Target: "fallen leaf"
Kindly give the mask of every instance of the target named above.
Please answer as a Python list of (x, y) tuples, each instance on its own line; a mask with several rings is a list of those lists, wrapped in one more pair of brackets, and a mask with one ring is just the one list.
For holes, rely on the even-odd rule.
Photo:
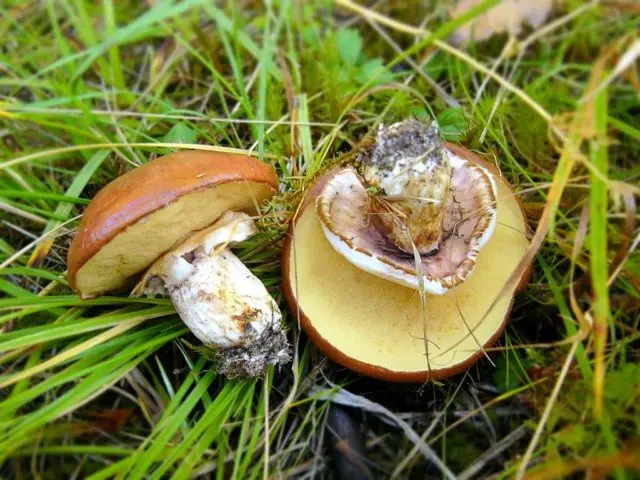
[(132, 417), (134, 414), (134, 410), (130, 408), (122, 408), (118, 409), (107, 409), (95, 411), (88, 411), (87, 416), (92, 420), (89, 422), (85, 422), (87, 427), (97, 428), (104, 431), (111, 432), (117, 432), (121, 430)]
[[(553, 0), (503, 0), (502, 2), (452, 33), (451, 42), (456, 45), (463, 45), (472, 39), (479, 43), (498, 33), (507, 33), (516, 36), (520, 33), (523, 25), (528, 24), (534, 28), (540, 27), (545, 21), (552, 10)], [(453, 18), (457, 18), (470, 9), (481, 3), (483, 0), (460, 0), (450, 12)]]

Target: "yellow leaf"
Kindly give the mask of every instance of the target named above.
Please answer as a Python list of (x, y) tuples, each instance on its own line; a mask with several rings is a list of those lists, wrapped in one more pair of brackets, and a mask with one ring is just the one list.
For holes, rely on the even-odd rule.
[[(461, 27), (452, 34), (451, 41), (457, 45), (462, 45), (473, 39), (477, 42), (483, 41), (498, 33), (508, 33), (513, 36), (518, 36), (524, 24), (528, 24), (535, 28), (540, 27), (545, 21), (552, 10), (553, 0), (503, 0), (502, 2), (483, 14)], [(452, 18), (459, 17), (467, 11), (479, 4), (483, 0), (460, 0), (451, 11)]]

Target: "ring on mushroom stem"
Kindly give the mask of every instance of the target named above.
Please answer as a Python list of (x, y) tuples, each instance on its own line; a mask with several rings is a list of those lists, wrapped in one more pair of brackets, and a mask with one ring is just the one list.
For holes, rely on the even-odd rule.
[(145, 274), (133, 290), (132, 295), (169, 295), (181, 319), (219, 361), (219, 371), (230, 377), (255, 377), (261, 375), (268, 365), (285, 363), (290, 359), (289, 346), (281, 325), (281, 312), (261, 281), (227, 248), (258, 233), (250, 214), (257, 215), (259, 205), (273, 196), (277, 189), (277, 178), (271, 167), (253, 158), (244, 155), (190, 151), (176, 153), (159, 158), (121, 176), (102, 189), (87, 207), (68, 254), (70, 286), (85, 299), (130, 287), (140, 274)]
[[(310, 190), (290, 227), (283, 254), (283, 277), (285, 293), (293, 314), (299, 313), (300, 322), (312, 341), (332, 359), (358, 372), (385, 380), (415, 382), (449, 376), (465, 369), (482, 355), (484, 347), (496, 341), (505, 327), (513, 296), (522, 285), (510, 285), (504, 297), (497, 298), (508, 277), (524, 255), (528, 245), (526, 219), (513, 190), (494, 168), (469, 151), (457, 146), (442, 143), (435, 128), (413, 119), (379, 130), (374, 143), (357, 157), (359, 165), (335, 169), (322, 176)], [(421, 300), (420, 288), (430, 295), (425, 305)], [(490, 313), (487, 308), (497, 299)], [(526, 273), (520, 284), (526, 283)]]

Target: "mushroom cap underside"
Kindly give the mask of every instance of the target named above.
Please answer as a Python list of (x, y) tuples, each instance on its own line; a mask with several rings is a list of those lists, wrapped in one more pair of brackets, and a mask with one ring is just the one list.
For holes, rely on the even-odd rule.
[[(424, 308), (418, 291), (383, 279), (357, 268), (335, 250), (325, 236), (314, 203), (323, 186), (337, 171), (332, 171), (321, 178), (309, 192), (290, 228), (283, 252), (283, 285), (292, 313), (299, 317), (302, 326), (312, 341), (331, 359), (357, 372), (380, 379), (402, 382), (417, 382), (449, 376), (464, 370), (483, 355), (482, 349), (493, 344), (503, 332), (512, 306), (512, 297), (528, 280), (528, 270), (519, 284), (510, 286), (489, 313), (488, 308), (498, 296), (506, 281), (523, 257), (528, 246), (526, 221), (519, 200), (509, 185), (494, 168), (469, 151), (456, 146), (448, 145), (450, 151), (492, 172), (497, 188), (497, 221), (494, 233), (478, 255), (475, 273), (461, 285), (441, 296), (428, 296)], [(428, 363), (425, 353), (425, 331), (429, 350)]]
[(198, 254), (209, 256), (214, 256), (221, 253), (225, 249), (247, 239), (256, 234), (258, 230), (252, 218), (247, 213), (227, 211), (215, 221), (212, 225), (194, 233), (174, 249), (159, 257), (147, 270), (131, 292), (131, 296), (154, 295), (169, 295), (168, 289), (181, 283), (193, 274), (195, 269), (190, 258)]
[[(426, 291), (431, 294), (441, 295), (463, 282), (473, 273), (477, 255), (492, 235), (496, 224), (496, 185), (492, 175), (486, 168), (447, 151), (452, 169), (450, 192), (442, 208), (444, 212), (442, 227), (443, 234), (439, 249), (426, 255), (412, 254), (400, 250), (388, 236), (379, 219), (381, 215), (394, 215), (392, 203), (388, 212), (370, 211), (371, 196), (354, 168), (346, 167), (336, 172), (328, 179), (317, 198), (316, 205), (323, 229), (331, 244), (346, 258), (360, 268), (381, 277), (416, 289), (420, 288), (421, 279)], [(419, 273), (416, 267), (416, 256), (420, 256)]]
[(144, 271), (159, 257), (181, 243), (193, 233), (211, 225), (226, 211), (244, 212), (254, 216), (259, 210), (259, 206), (277, 192), (277, 176), (269, 165), (249, 156), (215, 152), (185, 151), (160, 157), (117, 178), (102, 189), (86, 208), (68, 254), (68, 276), (70, 285), (84, 298), (93, 297), (114, 290), (130, 286), (132, 278)]

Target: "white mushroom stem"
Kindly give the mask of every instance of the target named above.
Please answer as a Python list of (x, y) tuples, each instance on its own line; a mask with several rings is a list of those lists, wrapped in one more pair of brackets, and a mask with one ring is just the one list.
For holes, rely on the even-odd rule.
[(290, 356), (286, 337), (281, 327), (282, 316), (278, 306), (262, 283), (227, 246), (246, 239), (257, 232), (256, 227), (250, 217), (243, 213), (228, 212), (212, 226), (193, 235), (182, 244), (156, 261), (136, 288), (133, 294), (169, 294), (182, 321), (205, 346), (215, 349), (220, 371), (228, 376), (254, 377), (260, 375), (268, 365), (286, 362)]

